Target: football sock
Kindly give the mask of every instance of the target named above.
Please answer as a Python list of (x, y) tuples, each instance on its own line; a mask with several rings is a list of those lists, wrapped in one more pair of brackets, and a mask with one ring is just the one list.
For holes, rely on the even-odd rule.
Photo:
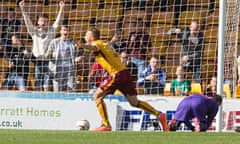
[(102, 100), (97, 103), (97, 108), (99, 113), (102, 120), (102, 124), (105, 126), (110, 126), (109, 119), (108, 121), (108, 116), (106, 108), (106, 105), (104, 101)]
[(137, 107), (143, 109), (143, 110), (152, 114), (158, 117), (159, 117), (159, 115), (160, 113), (154, 108), (146, 102), (142, 101), (139, 100)]

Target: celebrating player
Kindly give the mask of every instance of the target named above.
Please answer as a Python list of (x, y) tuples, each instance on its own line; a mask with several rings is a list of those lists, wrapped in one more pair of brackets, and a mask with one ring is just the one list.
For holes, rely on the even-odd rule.
[[(209, 97), (199, 94), (192, 94), (194, 95), (185, 98), (180, 102), (176, 110), (176, 112), (173, 119), (169, 122), (168, 126), (168, 130), (172, 131), (176, 131), (179, 127), (181, 123), (183, 123), (190, 129), (195, 132), (206, 131), (209, 127), (211, 125), (212, 121), (216, 115), (217, 114), (219, 105), (221, 105), (222, 101), (222, 97), (218, 95), (214, 95), (213, 97)], [(193, 118), (194, 126), (189, 122), (190, 118)]]
[(94, 94), (94, 99), (99, 113), (102, 120), (102, 125), (94, 130), (97, 131), (111, 131), (111, 126), (109, 121), (107, 112), (106, 105), (103, 99), (109, 94), (113, 94), (117, 89), (121, 91), (121, 92), (132, 106), (140, 108), (156, 116), (159, 118), (164, 130), (166, 130), (166, 124), (165, 114), (157, 111), (157, 110), (147, 103), (143, 101), (137, 99), (137, 92), (130, 73), (127, 69), (121, 62), (118, 54), (108, 47), (108, 45), (100, 40), (100, 34), (99, 30), (95, 28), (92, 28), (88, 31), (87, 31), (85, 36), (86, 44), (79, 44), (77, 45), (81, 48), (87, 49), (95, 53), (95, 58), (97, 62), (101, 64), (104, 69), (110, 74), (110, 76), (104, 80)]

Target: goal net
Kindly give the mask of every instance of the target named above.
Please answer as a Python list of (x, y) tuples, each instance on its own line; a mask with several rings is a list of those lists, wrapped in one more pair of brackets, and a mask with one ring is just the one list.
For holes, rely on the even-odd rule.
[[(200, 76), (200, 82), (194, 78), (194, 71), (191, 70), (187, 72), (185, 78), (189, 80), (193, 83), (200, 83), (196, 87), (192, 86), (192, 92), (195, 88), (203, 93), (212, 76), (217, 75), (217, 60), (220, 60), (217, 56), (218, 42), (219, 0), (123, 0), (63, 0), (64, 6), (61, 18), (60, 25), (64, 25), (68, 26), (69, 33), (68, 37), (75, 42), (85, 43), (84, 37), (87, 30), (93, 26), (100, 30), (100, 36), (103, 41), (109, 44), (117, 30), (122, 30), (122, 36), (117, 44), (125, 42), (126, 46), (124, 48), (131, 58), (129, 46), (130, 40), (130, 34), (137, 30), (136, 20), (142, 20), (143, 24), (142, 28), (150, 37), (147, 41), (141, 36), (139, 42), (146, 50), (143, 57), (147, 67), (152, 56), (156, 57), (160, 62), (160, 67), (166, 70), (167, 77), (163, 95), (171, 95), (170, 86), (172, 80), (176, 79), (176, 69), (180, 64), (182, 53), (183, 43), (190, 39), (180, 39), (177, 33), (169, 34), (170, 30), (175, 30), (179, 28), (182, 30), (189, 27), (192, 21), (196, 21), (199, 25), (200, 32), (202, 32), (204, 37), (203, 48), (200, 53), (202, 54), (199, 65), (200, 70), (198, 76)], [(10, 81), (9, 83), (14, 82), (6, 87), (6, 81), (11, 73), (9, 66), (12, 50), (9, 51), (9, 43), (5, 42), (11, 39), (10, 33), (19, 33), (22, 35), (21, 39), (25, 46), (31, 50), (33, 45), (33, 38), (28, 32), (19, 4), (20, 0), (1, 0), (0, 5), (1, 29), (2, 33), (1, 38), (1, 56), (0, 60), (1, 80), (0, 87), (6, 91), (19, 90), (18, 82)], [(227, 86), (223, 89), (227, 97), (235, 98), (235, 89), (238, 77), (237, 72), (237, 63), (236, 59), (239, 54), (238, 48), (239, 40), (239, 0), (226, 1), (225, 41), (224, 44), (225, 53), (224, 58), (224, 81)], [(76, 79), (72, 82), (76, 84), (76, 90), (69, 91), (65, 88), (62, 92), (70, 93), (69, 97), (73, 97), (78, 93), (88, 94), (90, 88), (93, 88), (92, 83), (97, 78), (105, 75), (103, 71), (98, 71), (90, 77), (89, 76), (94, 60), (94, 55), (85, 51), (77, 52), (84, 56), (84, 60), (76, 63)], [(49, 26), (52, 26), (56, 20), (60, 9), (59, 0), (25, 0), (25, 14), (29, 16), (31, 21), (34, 26), (38, 27), (38, 16), (43, 13), (47, 13), (49, 20)], [(31, 59), (30, 62), (25, 91), (29, 91), (43, 95), (35, 86), (35, 67), (34, 63)], [(137, 86), (138, 93), (142, 95), (146, 94), (144, 86)], [(57, 96), (50, 84), (49, 92), (53, 98)], [(57, 30), (55, 37), (59, 37), (60, 26)], [(13, 13), (10, 21), (9, 14)], [(193, 40), (199, 42), (199, 38)], [(148, 46), (143, 44), (148, 42)], [(88, 98), (93, 96), (87, 95)], [(119, 54), (119, 51), (115, 49)]]

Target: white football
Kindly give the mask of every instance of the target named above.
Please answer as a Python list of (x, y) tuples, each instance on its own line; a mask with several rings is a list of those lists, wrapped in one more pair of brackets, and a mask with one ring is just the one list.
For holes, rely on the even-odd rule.
[(77, 129), (82, 130), (89, 130), (90, 126), (90, 124), (88, 120), (84, 119), (85, 120), (80, 120), (76, 122), (76, 125), (75, 125)]

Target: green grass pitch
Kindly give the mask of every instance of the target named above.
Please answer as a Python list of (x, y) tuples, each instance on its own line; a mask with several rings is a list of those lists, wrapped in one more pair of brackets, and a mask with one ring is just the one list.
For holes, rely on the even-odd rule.
[(104, 132), (82, 131), (66, 131), (44, 130), (6, 130), (2, 129), (0, 132), (0, 144), (240, 144), (240, 133), (234, 132), (204, 132), (200, 133), (186, 132), (149, 132), (151, 131), (144, 132), (122, 131)]

